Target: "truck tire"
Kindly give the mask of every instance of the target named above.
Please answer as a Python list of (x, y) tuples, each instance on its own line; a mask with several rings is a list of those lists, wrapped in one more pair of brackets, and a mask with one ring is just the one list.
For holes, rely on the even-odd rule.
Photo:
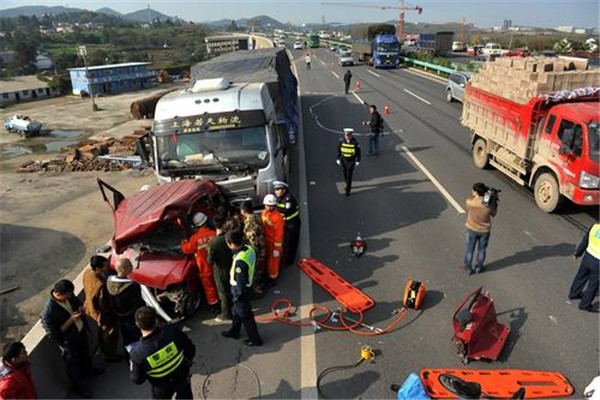
[(452, 103), (454, 99), (452, 93), (451, 89), (448, 89), (446, 93), (446, 100), (448, 103)]
[(555, 176), (551, 173), (545, 172), (538, 176), (534, 185), (534, 195), (537, 206), (543, 211), (547, 213), (552, 213), (559, 209), (564, 197), (560, 194), (559, 185)]
[(472, 156), (474, 164), (477, 168), (482, 169), (486, 169), (489, 164), (489, 155), (487, 151), (487, 145), (484, 139), (480, 138), (475, 141), (472, 150)]

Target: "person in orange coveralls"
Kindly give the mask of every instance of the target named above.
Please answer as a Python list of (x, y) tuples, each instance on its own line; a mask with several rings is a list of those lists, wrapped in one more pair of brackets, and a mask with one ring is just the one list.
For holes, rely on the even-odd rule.
[(214, 238), (216, 234), (215, 231), (206, 226), (207, 218), (205, 214), (198, 212), (193, 217), (193, 224), (197, 230), (188, 240), (183, 240), (181, 244), (182, 250), (184, 254), (195, 254), (196, 261), (199, 271), (200, 280), (204, 289), (207, 301), (212, 310), (214, 311), (219, 300), (214, 280), (212, 267), (207, 261), (208, 249), (208, 245)]
[(263, 203), (265, 208), (261, 213), (261, 219), (263, 227), (265, 241), (267, 270), (271, 283), (277, 279), (279, 275), (279, 268), (283, 250), (282, 245), (284, 233), (284, 228), (285, 222), (282, 215), (277, 209), (277, 200), (274, 194), (269, 194), (264, 197)]

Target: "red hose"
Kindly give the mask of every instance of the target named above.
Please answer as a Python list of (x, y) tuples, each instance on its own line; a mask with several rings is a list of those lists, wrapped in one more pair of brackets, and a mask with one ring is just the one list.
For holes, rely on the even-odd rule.
[[(407, 313), (407, 309), (403, 308), (398, 314), (396, 318), (389, 323), (385, 328), (369, 331), (359, 330), (364, 318), (363, 312), (354, 313), (359, 317), (349, 325), (344, 317), (345, 310), (341, 310), (338, 314), (341, 325), (334, 325), (329, 323), (333, 313), (328, 307), (318, 304), (313, 306), (309, 311), (309, 322), (295, 321), (289, 317), (298, 309), (288, 298), (279, 298), (274, 301), (271, 306), (271, 315), (267, 315), (256, 317), (256, 321), (261, 322), (267, 322), (278, 321), (289, 325), (303, 327), (308, 327), (316, 325), (325, 329), (339, 331), (348, 331), (361, 336), (376, 336), (388, 333), (397, 326)], [(281, 312), (278, 306), (282, 304), (286, 306)], [(322, 311), (322, 317), (317, 318), (316, 313)]]

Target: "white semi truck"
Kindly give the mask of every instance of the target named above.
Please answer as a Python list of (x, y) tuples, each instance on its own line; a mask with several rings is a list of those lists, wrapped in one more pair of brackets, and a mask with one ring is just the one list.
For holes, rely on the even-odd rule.
[(275, 180), (287, 179), (290, 170), (289, 147), (294, 140), (298, 125), (297, 98), (297, 80), (291, 72), (287, 51), (280, 49), (262, 49), (251, 51), (242, 51), (226, 54), (193, 67), (192, 76), (195, 80), (191, 86), (164, 96), (157, 104), (153, 129), (151, 135), (155, 170), (160, 182), (189, 178), (209, 178), (216, 182), (232, 197), (252, 198), (258, 202), (265, 195), (272, 192), (272, 185)]

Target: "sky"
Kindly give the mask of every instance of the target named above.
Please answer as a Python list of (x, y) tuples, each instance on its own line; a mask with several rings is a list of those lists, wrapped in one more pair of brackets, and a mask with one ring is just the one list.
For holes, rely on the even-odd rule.
[[(265, 14), (285, 23), (289, 21), (296, 24), (326, 21), (348, 23), (385, 21), (397, 18), (397, 11), (355, 7), (326, 5), (320, 0), (225, 0), (217, 1), (195, 0), (177, 1), (127, 0), (121, 1), (67, 0), (58, 1), (52, 0), (0, 0), (0, 9), (31, 5), (64, 6), (94, 10), (104, 7), (109, 7), (121, 13), (126, 13), (146, 8), (149, 3), (151, 8), (165, 14), (196, 22), (224, 19), (237, 19)], [(599, 0), (469, 0), (465, 1), (449, 0), (410, 0), (412, 6), (420, 5), (424, 8), (421, 16), (416, 11), (406, 11), (406, 22), (447, 22), (464, 20), (479, 27), (501, 26), (504, 19), (511, 19), (514, 25), (548, 27), (554, 27), (563, 25), (593, 28), (599, 26)], [(366, 1), (346, 0), (345, 3), (398, 5), (398, 1)]]

